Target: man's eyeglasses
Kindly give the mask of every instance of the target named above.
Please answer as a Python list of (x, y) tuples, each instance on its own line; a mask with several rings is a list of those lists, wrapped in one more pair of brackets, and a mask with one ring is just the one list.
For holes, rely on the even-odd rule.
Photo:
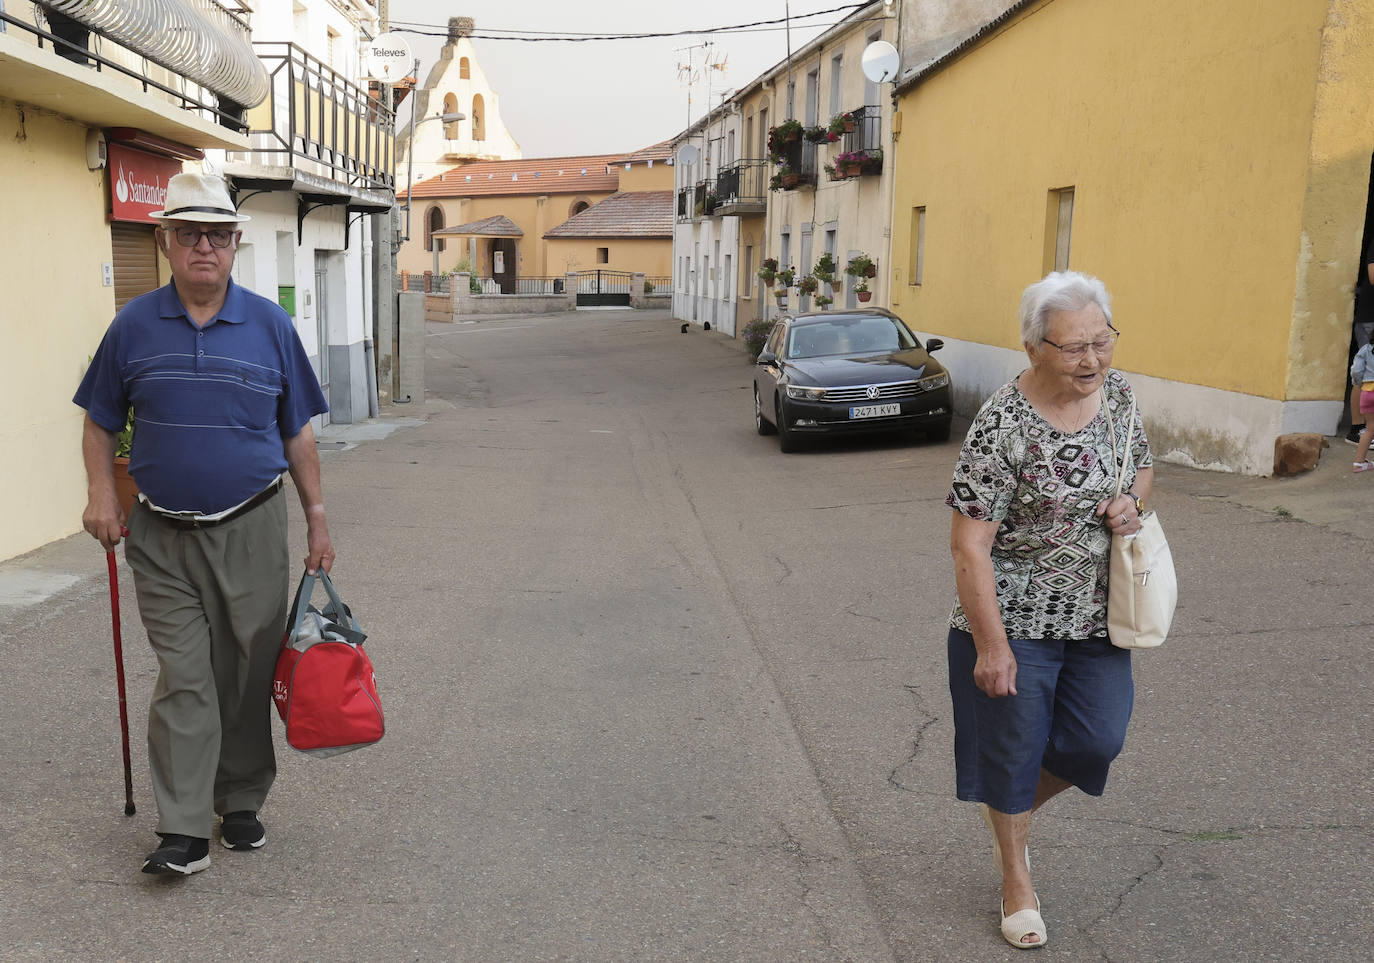
[(197, 246), (201, 237), (205, 236), (213, 248), (222, 249), (229, 246), (236, 232), (228, 229), (213, 229), (205, 230), (188, 227), (180, 227), (171, 232), (181, 247), (192, 248)]
[(1077, 342), (1065, 345), (1059, 345), (1047, 339), (1043, 339), (1044, 343), (1048, 344), (1057, 349), (1065, 360), (1075, 362), (1082, 360), (1090, 347), (1099, 357), (1110, 353), (1121, 334), (1115, 329), (1109, 327), (1109, 333), (1091, 342)]

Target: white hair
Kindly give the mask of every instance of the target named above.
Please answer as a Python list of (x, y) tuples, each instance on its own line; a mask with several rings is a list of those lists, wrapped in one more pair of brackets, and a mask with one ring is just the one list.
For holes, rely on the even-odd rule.
[(1041, 280), (1031, 284), (1023, 292), (1018, 312), (1023, 343), (1035, 346), (1043, 343), (1048, 329), (1050, 313), (1054, 311), (1078, 311), (1093, 303), (1101, 310), (1108, 325), (1112, 325), (1111, 297), (1102, 281), (1093, 276), (1073, 271), (1052, 272)]

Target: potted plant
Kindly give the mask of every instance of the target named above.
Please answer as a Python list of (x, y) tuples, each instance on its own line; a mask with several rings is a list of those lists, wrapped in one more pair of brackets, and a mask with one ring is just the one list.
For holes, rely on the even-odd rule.
[(857, 177), (862, 171), (864, 151), (855, 152), (842, 152), (835, 157), (835, 165), (842, 177)]
[(801, 180), (801, 176), (800, 172), (784, 164), (779, 170), (782, 189), (789, 190), (797, 186)]
[(796, 272), (794, 267), (788, 267), (777, 272), (777, 279), (781, 289), (784, 293), (788, 287), (792, 286), (796, 277)]
[(783, 189), (782, 184), (782, 180), (783, 174), (781, 169), (770, 177), (769, 182), (769, 191), (779, 191)]
[(767, 258), (762, 261), (761, 266), (757, 274), (760, 279), (769, 287), (773, 286), (778, 270), (778, 262), (776, 258)]
[(778, 286), (773, 292), (779, 308), (784, 307), (788, 296), (788, 288), (784, 286)]
[(775, 162), (780, 161), (784, 155), (786, 146), (801, 138), (804, 129), (802, 124), (794, 119), (789, 119), (770, 129), (768, 137), (768, 147), (770, 155)]
[(828, 128), (818, 125), (804, 127), (802, 136), (804, 140), (813, 143), (823, 143), (828, 137)]
[(776, 319), (754, 319), (743, 327), (743, 339), (751, 357), (751, 361), (756, 361), (767, 341), (776, 323)]
[(860, 155), (860, 174), (876, 174), (881, 172), (882, 168), (883, 153), (881, 147), (855, 152)]
[(839, 174), (834, 164), (827, 161), (823, 166), (829, 180), (834, 181), (845, 179), (842, 175)]
[(653, 292), (655, 288), (652, 282), (646, 279), (644, 282), (643, 289), (644, 294), (647, 295)]
[(132, 406), (127, 411), (125, 427), (116, 434), (116, 446), (113, 473), (117, 497), (126, 518), (131, 514), (133, 505), (139, 490), (128, 469), (130, 458), (132, 436), (134, 425), (134, 414)]
[(818, 293), (815, 297), (815, 303), (819, 310), (826, 310), (829, 305), (833, 303), (833, 297)]
[(872, 295), (867, 285), (867, 279), (862, 279), (857, 284), (855, 288), (856, 298), (861, 302), (867, 302), (871, 299)]
[(827, 129), (830, 134), (833, 135), (832, 140), (838, 140), (840, 135), (852, 131), (854, 126), (847, 113), (836, 114), (830, 122)]
[(824, 252), (816, 262), (812, 274), (820, 281), (834, 285), (837, 265), (833, 256), (830, 252)]
[(872, 259), (863, 252), (849, 259), (845, 272), (851, 276), (871, 278), (876, 277), (876, 266)]
[(815, 276), (810, 273), (801, 277), (797, 282), (797, 287), (800, 293), (804, 296), (813, 295), (817, 290), (818, 286), (818, 282)]

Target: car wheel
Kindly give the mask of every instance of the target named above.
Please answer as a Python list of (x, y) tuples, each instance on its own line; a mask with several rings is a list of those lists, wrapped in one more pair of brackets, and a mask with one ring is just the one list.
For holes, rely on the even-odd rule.
[(932, 442), (945, 442), (950, 438), (951, 430), (951, 423), (948, 419), (940, 425), (929, 429), (925, 432), (926, 438)]
[(775, 407), (776, 429), (779, 437), (780, 449), (782, 453), (792, 453), (799, 450), (799, 442), (796, 433), (787, 427), (780, 399), (775, 398)]
[(771, 435), (775, 433), (777, 429), (765, 418), (762, 412), (762, 406), (757, 384), (754, 384), (754, 414), (756, 430), (759, 435)]

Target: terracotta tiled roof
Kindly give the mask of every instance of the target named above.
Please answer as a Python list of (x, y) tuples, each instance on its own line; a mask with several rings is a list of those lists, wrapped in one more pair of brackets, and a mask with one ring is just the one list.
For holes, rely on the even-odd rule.
[(544, 234), (545, 238), (623, 238), (630, 237), (653, 238), (670, 238), (673, 232), (674, 218), (674, 196), (672, 191), (648, 191), (644, 192), (617, 192)]
[[(625, 154), (605, 154), (554, 158), (478, 161), (459, 166), (414, 184), (414, 198), (430, 198), (594, 192), (616, 191), (619, 183), (619, 171), (607, 172), (607, 166), (621, 160)], [(404, 199), (407, 192), (403, 191), (398, 195)]]
[(523, 231), (509, 218), (504, 215), (497, 215), (464, 224), (431, 232), (436, 236), (446, 236), (513, 237), (523, 237)]
[(621, 163), (641, 163), (651, 160), (657, 163), (668, 160), (672, 156), (671, 139), (669, 139), (627, 155), (621, 159)]

